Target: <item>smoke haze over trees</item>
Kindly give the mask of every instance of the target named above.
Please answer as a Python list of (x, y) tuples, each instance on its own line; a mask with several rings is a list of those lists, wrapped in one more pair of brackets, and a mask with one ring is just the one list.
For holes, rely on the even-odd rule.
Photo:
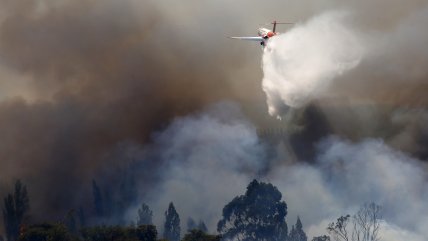
[(14, 187), (14, 192), (7, 195), (4, 199), (3, 218), (5, 227), (6, 235), (6, 239), (9, 241), (16, 241), (18, 238), (21, 226), (24, 225), (24, 221), (28, 221), (28, 212), (30, 207), (28, 194), (27, 191), (26, 186), (22, 184), (20, 180), (17, 180)]
[[(363, 202), (374, 201), (383, 207), (382, 237), (386, 240), (426, 240), (428, 236), (427, 141), (428, 101), (427, 97), (428, 61), (427, 41), (428, 8), (426, 0), (326, 1), (277, 0), (257, 1), (177, 1), (51, 0), (0, 0), (0, 167), (0, 198), (9, 198), (15, 181), (20, 178), (27, 188), (31, 203), (28, 219), (33, 223), (63, 220), (70, 213), (68, 226), (101, 223), (110, 225), (137, 223), (138, 210), (144, 201), (153, 211), (153, 225), (163, 227), (165, 209), (172, 200), (182, 219), (202, 220), (210, 231), (215, 230), (223, 207), (235, 197), (255, 178), (273, 183), (283, 195), (290, 208), (287, 217), (301, 217), (308, 239), (325, 234), (328, 223), (347, 213), (354, 213)], [(259, 24), (275, 20), (297, 22), (293, 27), (279, 27), (280, 32), (291, 30), (271, 46), (272, 52), (261, 52), (259, 46), (228, 40), (227, 35), (254, 35)], [(284, 74), (277, 81), (296, 80), (296, 90), (314, 90), (309, 92), (293, 92), (287, 95), (271, 82), (270, 73)], [(261, 55), (277, 64), (260, 69)], [(292, 108), (287, 104), (290, 96), (304, 102)], [(1, 220), (0, 234), (7, 234), (7, 221)], [(7, 206), (15, 211), (10, 198)]]
[(138, 211), (138, 214), (137, 225), (150, 225), (152, 224), (152, 220), (153, 214), (152, 210), (150, 210), (150, 208), (147, 204), (143, 203)]

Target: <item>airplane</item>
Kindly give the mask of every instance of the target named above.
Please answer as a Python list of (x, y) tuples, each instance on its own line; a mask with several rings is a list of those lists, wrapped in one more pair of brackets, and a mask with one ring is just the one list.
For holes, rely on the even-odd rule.
[(273, 25), (273, 29), (272, 30), (262, 27), (258, 29), (258, 36), (254, 37), (230, 37), (228, 38), (234, 39), (250, 41), (258, 41), (262, 47), (264, 47), (269, 39), (277, 35), (276, 28), (277, 24), (295, 24), (293, 23), (282, 23), (275, 21), (274, 20), (271, 24)]

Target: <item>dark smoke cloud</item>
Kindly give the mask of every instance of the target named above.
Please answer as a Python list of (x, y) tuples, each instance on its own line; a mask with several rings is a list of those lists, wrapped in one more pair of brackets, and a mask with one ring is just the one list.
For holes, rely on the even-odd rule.
[[(191, 113), (210, 103), (224, 99), (235, 100), (243, 104), (244, 110), (257, 122), (264, 126), (275, 123), (273, 119), (265, 115), (264, 95), (260, 89), (259, 49), (255, 46), (232, 42), (224, 37), (234, 34), (252, 34), (258, 24), (267, 21), (265, 16), (255, 17), (257, 13), (264, 12), (270, 17), (273, 12), (282, 13), (276, 2), (250, 4), (245, 12), (236, 10), (243, 2), (230, 3), (188, 2), (178, 5), (171, 1), (52, 1), (48, 0), (32, 1), (23, 0), (14, 1), (2, 0), (0, 14), (0, 49), (1, 77), (0, 130), (2, 182), (10, 186), (12, 179), (22, 178), (29, 186), (35, 218), (56, 217), (62, 216), (65, 211), (84, 202), (90, 204), (90, 182), (107, 162), (110, 150), (123, 141), (129, 141), (143, 144), (148, 142), (151, 132), (164, 128), (174, 117)], [(284, 10), (293, 14), (289, 17), (296, 19), (299, 15), (308, 16), (325, 5), (314, 5), (310, 8), (299, 6), (296, 1), (288, 4), (280, 3)]]
[[(251, 133), (232, 140), (236, 142), (254, 140), (251, 144), (258, 148), (255, 128), (286, 129), (285, 150), (278, 150), (275, 162), (265, 157), (259, 157), (264, 161), (256, 173), (241, 176), (228, 167), (223, 169), (216, 162), (213, 168), (238, 178), (240, 185), (226, 190), (228, 194), (211, 202), (213, 209), (217, 208), (245, 186), (248, 180), (261, 173), (272, 175), (266, 168), (276, 169), (291, 160), (315, 163), (321, 151), (316, 148), (317, 144), (330, 134), (365, 143), (367, 137), (383, 139), (387, 145), (405, 152), (420, 159), (402, 158), (416, 162), (427, 158), (426, 143), (428, 132), (425, 127), (427, 100), (425, 96), (427, 73), (426, 30), (426, 1), (356, 1), (348, 3), (341, 1), (283, 1), (271, 0), (262, 2), (234, 1), (186, 1), (179, 4), (174, 0), (151, 1), (124, 0), (60, 1), (0, 0), (0, 170), (0, 197), (6, 192), (15, 178), (22, 178), (29, 188), (34, 220), (59, 219), (70, 209), (82, 205), (91, 208), (91, 181), (94, 177), (105, 187), (117, 181), (117, 176), (138, 161), (140, 198), (156, 187), (173, 188), (164, 179), (171, 171), (163, 165), (167, 160), (158, 156), (165, 149), (171, 149), (166, 137), (177, 136), (190, 127), (177, 128), (177, 123), (198, 123), (201, 130), (211, 122), (206, 120), (199, 122), (187, 117), (215, 102), (226, 99), (240, 103), (246, 118), (232, 108), (217, 127), (226, 133), (237, 123), (228, 121), (227, 116), (246, 124), (237, 133)], [(314, 100), (300, 109), (288, 111), (288, 117), (279, 122), (267, 115), (266, 98), (261, 88), (260, 50), (258, 46), (226, 39), (226, 35), (252, 35), (260, 24), (275, 18), (279, 20), (302, 22), (324, 11), (337, 8), (354, 12), (347, 24), (359, 33), (364, 33), (364, 44), (369, 54), (357, 67), (334, 79), (327, 96)], [(309, 176), (307, 186), (316, 184), (321, 173), (304, 164), (301, 173)], [(277, 172), (274, 180), (290, 195), (296, 190), (306, 190), (299, 187), (290, 187), (287, 181), (280, 182), (282, 173)], [(159, 198), (159, 206), (175, 197), (169, 191)], [(207, 218), (212, 226), (217, 214), (203, 213), (202, 218)], [(359, 151), (346, 146), (343, 156), (355, 154)], [(339, 213), (332, 211), (314, 219), (318, 221)], [(193, 166), (199, 170), (209, 167), (210, 161)], [(328, 195), (323, 205), (335, 204)], [(215, 115), (208, 115), (208, 120), (222, 120)], [(387, 152), (398, 153), (382, 146), (378, 148)], [(215, 143), (223, 141), (224, 136), (216, 136)], [(181, 171), (180, 162), (173, 162), (178, 167)], [(190, 207), (181, 206), (188, 213)], [(386, 9), (380, 15), (379, 8)], [(297, 207), (298, 201), (290, 202)]]
[[(353, 136), (358, 135), (362, 137), (370, 136), (383, 138), (388, 143), (394, 147), (412, 154), (422, 160), (426, 160), (427, 154), (425, 146), (428, 135), (426, 128), (421, 123), (426, 119), (425, 115), (428, 105), (428, 101), (426, 97), (428, 74), (426, 66), (428, 66), (428, 53), (424, 47), (428, 39), (428, 35), (421, 31), (428, 22), (427, 14), (428, 10), (426, 3), (416, 1), (407, 8), (406, 13), (396, 17), (394, 22), (388, 22), (393, 25), (383, 31), (375, 30), (366, 26), (357, 28), (365, 34), (363, 42), (366, 52), (359, 66), (337, 79), (328, 94), (337, 95), (345, 95), (349, 103), (347, 108), (353, 112), (354, 120), (344, 119), (354, 127), (359, 125), (358, 133), (354, 132)], [(339, 111), (330, 117), (333, 126), (341, 126)], [(330, 108), (326, 105), (321, 104), (328, 113)], [(364, 14), (357, 13), (356, 17), (364, 18)]]
[(56, 217), (85, 198), (80, 191), (90, 187), (90, 180), (96, 176), (96, 170), (105, 165), (105, 154), (120, 142), (128, 140), (144, 144), (152, 131), (164, 127), (173, 117), (191, 112), (210, 102), (232, 95), (225, 80), (225, 69), (216, 69), (207, 66), (219, 65), (220, 57), (224, 58), (223, 63), (229, 63), (231, 69), (239, 65), (238, 58), (231, 54), (208, 54), (208, 49), (190, 43), (191, 38), (180, 35), (180, 31), (169, 27), (166, 19), (152, 3), (137, 4), (131, 0), (118, 3), (114, 1), (64, 1), (58, 4), (50, 1), (30, 2), (11, 2), (7, 1), (0, 29), (0, 54), (3, 65), (17, 73), (31, 76), (27, 83), (32, 89), (33, 95), (30, 99), (23, 97), (5, 98), (0, 105), (2, 135), (0, 157), (2, 164), (2, 179), (21, 178), (30, 185), (34, 215), (38, 216), (47, 214)]

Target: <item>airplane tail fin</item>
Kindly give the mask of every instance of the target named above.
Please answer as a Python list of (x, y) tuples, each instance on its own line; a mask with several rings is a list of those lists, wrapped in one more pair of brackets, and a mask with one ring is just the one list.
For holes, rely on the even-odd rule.
[(273, 23), (273, 30), (271, 30), (275, 33), (276, 32), (276, 28), (277, 24), (285, 24), (292, 25), (295, 23), (285, 22), (277, 22), (276, 20), (271, 23), (272, 25)]

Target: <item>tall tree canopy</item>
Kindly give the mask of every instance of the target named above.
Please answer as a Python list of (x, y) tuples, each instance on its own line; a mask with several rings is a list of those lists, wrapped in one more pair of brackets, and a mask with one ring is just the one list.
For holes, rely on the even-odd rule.
[(180, 224), (180, 219), (178, 214), (172, 202), (169, 205), (168, 209), (165, 213), (165, 218), (166, 218), (164, 226), (164, 238), (170, 241), (179, 241), (180, 239), (180, 231), (181, 233)]
[(275, 186), (271, 184), (260, 182), (253, 180), (248, 186), (245, 194), (235, 198), (223, 208), (223, 218), (219, 221), (217, 229), (224, 239), (229, 240), (251, 241), (255, 240), (262, 241), (283, 241), (287, 239), (287, 225), (284, 218), (287, 214), (287, 206), (285, 202), (281, 201), (282, 195)]
[(19, 179), (15, 184), (15, 188), (13, 194), (8, 194), (6, 198), (4, 198), (4, 202), (3, 215), (7, 241), (13, 241), (17, 240), (19, 233), (20, 228), (23, 223), (26, 216), (29, 210), (29, 199), (27, 191), (26, 186), (22, 184)]

